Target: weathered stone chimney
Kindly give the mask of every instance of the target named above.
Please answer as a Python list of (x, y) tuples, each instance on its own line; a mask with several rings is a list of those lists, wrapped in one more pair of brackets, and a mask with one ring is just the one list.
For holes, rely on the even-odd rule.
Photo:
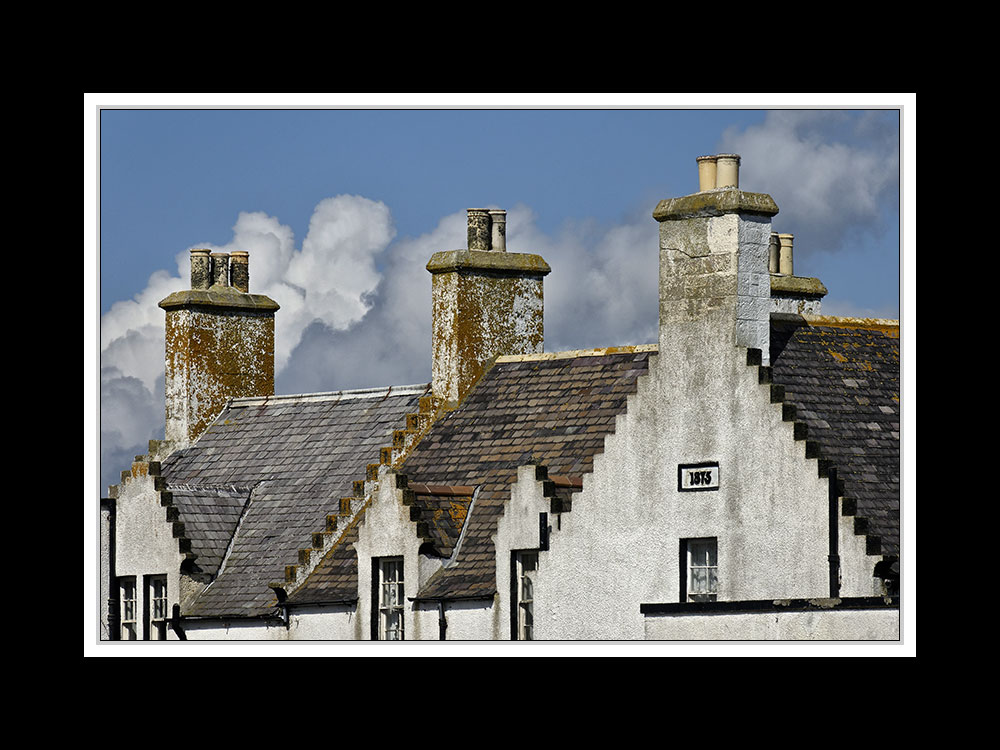
[(743, 191), (738, 188), (739, 155), (715, 156), (715, 184), (709, 178), (711, 157), (698, 159), (700, 192), (687, 196), (661, 201), (652, 214), (660, 226), (660, 354), (686, 358), (722, 356), (734, 346), (760, 349), (768, 359), (770, 298), (769, 252), (771, 234), (771, 217), (778, 213), (778, 207), (769, 195)]
[(213, 253), (205, 249), (192, 249), (191, 254), (191, 289), (173, 293), (159, 303), (166, 313), (166, 420), (165, 439), (176, 447), (185, 447), (195, 441), (230, 398), (274, 395), (274, 314), (280, 307), (267, 296), (248, 293), (249, 268), (247, 252)]
[(454, 405), (458, 403), (493, 358), (503, 355), (539, 353), (543, 351), (543, 279), (551, 269), (539, 255), (506, 252), (506, 211), (467, 208), (467, 249), (434, 253), (426, 268), (432, 275), (432, 388), (435, 396)]
[(820, 314), (822, 298), (827, 294), (827, 289), (818, 278), (794, 276), (793, 253), (794, 235), (789, 233), (772, 233), (772, 247), (777, 244), (777, 258), (771, 268), (771, 312), (797, 314)]

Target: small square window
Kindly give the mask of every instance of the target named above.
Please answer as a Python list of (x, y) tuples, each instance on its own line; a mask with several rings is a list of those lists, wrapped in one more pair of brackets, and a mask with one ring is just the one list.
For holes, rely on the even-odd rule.
[(686, 572), (684, 593), (681, 601), (697, 602), (716, 601), (718, 593), (718, 574), (717, 539), (713, 538), (685, 539), (682, 543)]

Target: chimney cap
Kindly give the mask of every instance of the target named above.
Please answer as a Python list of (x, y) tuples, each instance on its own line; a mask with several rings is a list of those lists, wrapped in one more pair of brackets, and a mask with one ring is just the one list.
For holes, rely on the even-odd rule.
[(696, 161), (716, 160), (719, 157), (716, 155), (704, 155), (696, 157)]
[(658, 222), (708, 216), (717, 216), (729, 213), (741, 213), (768, 216), (775, 216), (780, 211), (770, 195), (747, 192), (736, 189), (714, 190), (677, 198), (661, 200), (653, 212), (653, 218)]

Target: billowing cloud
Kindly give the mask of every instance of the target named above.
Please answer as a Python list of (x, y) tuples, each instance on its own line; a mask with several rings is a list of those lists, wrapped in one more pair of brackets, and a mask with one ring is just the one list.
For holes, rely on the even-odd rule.
[[(261, 212), (240, 213), (234, 226), (232, 242), (222, 246), (202, 243), (191, 245), (219, 251), (244, 250), (250, 253), (251, 291), (272, 297), (282, 307), (276, 318), (276, 368), (279, 378), (304, 331), (313, 325), (339, 331), (361, 320), (371, 308), (370, 298), (381, 278), (376, 268), (376, 257), (386, 249), (395, 234), (389, 210), (384, 204), (357, 196), (342, 195), (324, 200), (316, 207), (301, 249), (296, 249), (293, 232), (276, 218)], [(146, 287), (131, 300), (117, 302), (101, 318), (101, 393), (102, 487), (114, 482), (121, 468), (120, 458), (146, 452), (148, 439), (163, 436), (164, 313), (157, 303), (174, 291), (189, 288), (189, 253), (186, 249), (177, 255), (177, 276), (163, 270), (152, 274)]]
[[(466, 218), (464, 210), (442, 217), (435, 228), (422, 236), (397, 238), (388, 206), (363, 197), (343, 195), (323, 200), (316, 207), (300, 249), (290, 228), (263, 212), (239, 214), (231, 242), (223, 246), (191, 245), (220, 250), (247, 250), (250, 254), (250, 291), (271, 296), (281, 307), (276, 316), (276, 392), (303, 393), (427, 382), (431, 375), (431, 278), (425, 267), (433, 252), (463, 248), (466, 243)], [(796, 261), (812, 252), (841, 253), (851, 247), (852, 231), (877, 233), (887, 206), (898, 200), (898, 131), (879, 116), (822, 117), (811, 112), (774, 112), (759, 126), (724, 134), (718, 149), (742, 154), (741, 187), (771, 193), (781, 209), (774, 230), (796, 233)], [(656, 342), (659, 242), (650, 204), (611, 226), (591, 220), (569, 220), (554, 232), (542, 232), (529, 206), (508, 207), (508, 251), (540, 254), (553, 269), (545, 281), (545, 350), (550, 351)], [(133, 300), (116, 303), (101, 319), (102, 485), (113, 483), (132, 455), (145, 452), (147, 439), (163, 435), (163, 312), (156, 304), (172, 292), (188, 287), (189, 252), (178, 253), (176, 274), (159, 271)], [(858, 314), (850, 309), (829, 309), (831, 313)]]
[(145, 452), (149, 440), (156, 437), (162, 438), (163, 428), (163, 378), (162, 373), (152, 389), (146, 387), (139, 378), (128, 376), (113, 367), (102, 367), (100, 389), (100, 429), (102, 480), (105, 486), (119, 480), (119, 472), (128, 468), (134, 455)]
[(768, 113), (763, 123), (746, 129), (725, 131), (720, 143), (720, 152), (739, 153), (741, 157), (740, 185), (742, 189), (769, 193), (781, 209), (773, 221), (774, 231), (794, 233), (796, 258), (816, 252), (835, 252), (850, 248), (860, 232), (879, 233), (884, 230), (885, 210), (898, 210), (899, 192), (899, 161), (897, 113), (811, 110), (779, 110)]

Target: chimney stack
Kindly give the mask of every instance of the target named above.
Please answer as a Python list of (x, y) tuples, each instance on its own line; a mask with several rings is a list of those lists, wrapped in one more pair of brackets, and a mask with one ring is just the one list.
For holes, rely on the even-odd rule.
[(434, 253), (426, 268), (432, 275), (432, 387), (434, 395), (455, 406), (479, 378), (493, 358), (504, 355), (539, 353), (543, 351), (543, 279), (551, 270), (539, 255), (506, 252), (506, 210), (467, 209), (467, 249)]
[(191, 289), (173, 293), (159, 303), (166, 316), (166, 356), (165, 363), (166, 439), (181, 449), (194, 442), (231, 398), (274, 395), (274, 314), (280, 307), (266, 296), (248, 293), (249, 261), (247, 252), (215, 253), (200, 248), (191, 250)]
[(772, 235), (772, 242), (777, 244), (777, 259), (771, 271), (771, 313), (820, 315), (822, 298), (827, 294), (827, 289), (818, 278), (798, 277), (794, 275), (793, 256), (794, 235), (787, 233), (777, 233)]
[(716, 185), (707, 189), (710, 158), (698, 158), (701, 191), (693, 195), (661, 201), (652, 214), (660, 227), (660, 313), (659, 336), (661, 358), (673, 357), (680, 361), (704, 361), (707, 366), (732, 354), (734, 346), (761, 350), (765, 361), (768, 357), (770, 298), (769, 252), (772, 217), (779, 212), (771, 196), (738, 190), (739, 155), (725, 154), (716, 156)]

